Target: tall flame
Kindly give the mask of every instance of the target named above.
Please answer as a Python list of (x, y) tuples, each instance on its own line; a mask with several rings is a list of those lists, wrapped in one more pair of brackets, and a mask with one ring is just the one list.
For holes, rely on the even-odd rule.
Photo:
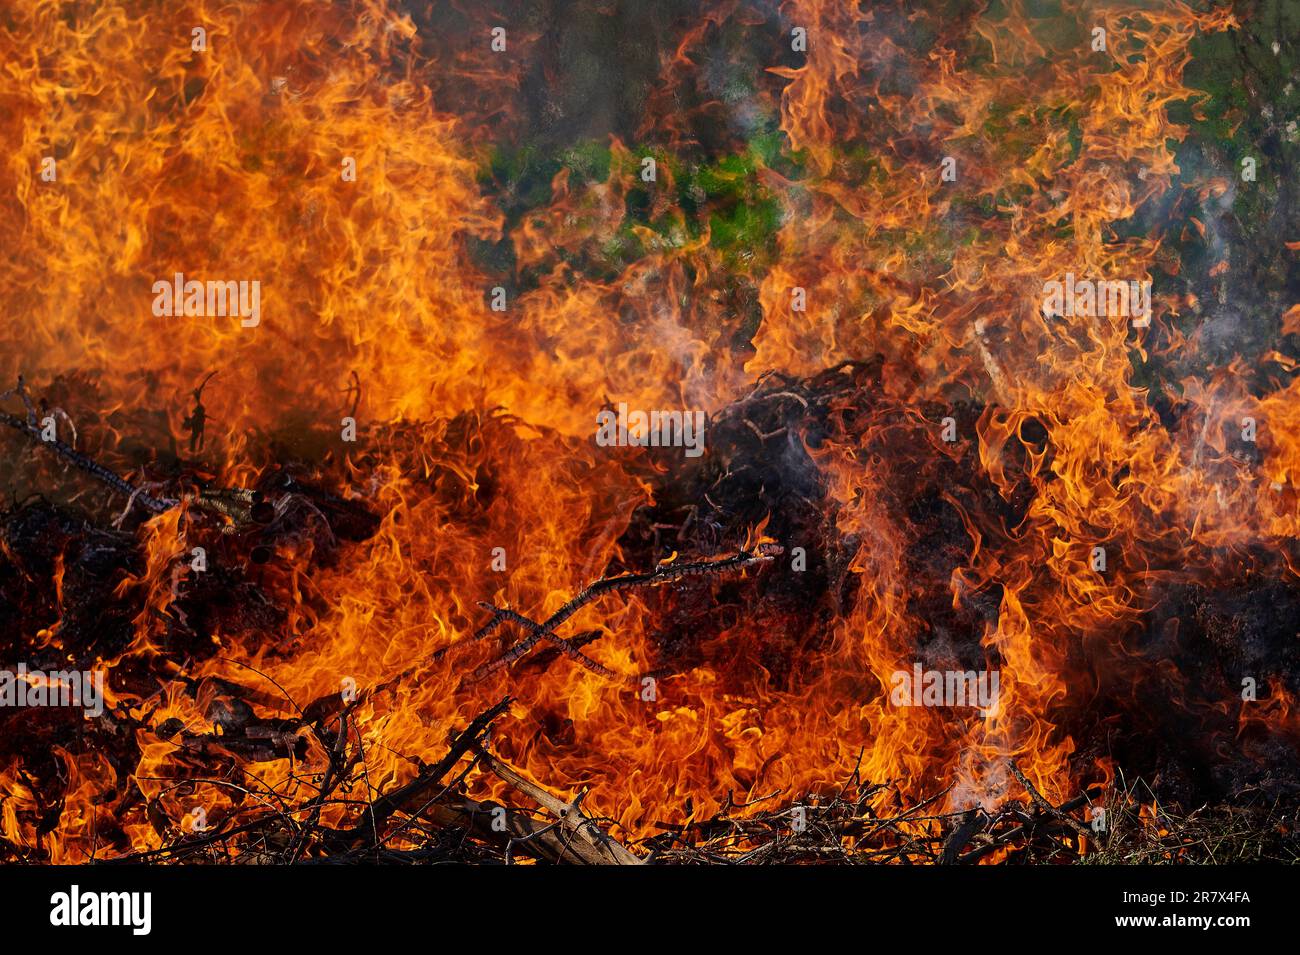
[[(493, 743), (498, 754), (538, 780), (574, 792), (633, 838), (766, 795), (828, 791), (856, 770), (920, 797), (952, 785), (951, 806), (991, 805), (1008, 795), (1012, 757), (1051, 800), (1110, 767), (1061, 727), (1099, 695), (1148, 677), (1131, 636), (1170, 585), (1208, 580), (1297, 535), (1297, 383), (1259, 396), (1232, 374), (1184, 381), (1177, 428), (1163, 421), (1131, 358), (1182, 346), (1176, 331), (1143, 333), (1117, 313), (1094, 318), (1043, 315), (1042, 284), (1067, 273), (1149, 280), (1164, 266), (1160, 236), (1116, 237), (1141, 206), (1177, 188), (1168, 104), (1196, 96), (1182, 81), (1191, 38), (1235, 23), (1170, 1), (1142, 11), (1089, 10), (1113, 40), (1107, 53), (1090, 50), (1084, 23), (1064, 36), (1012, 1), (1000, 16), (970, 12), (950, 21), (897, 6), (789, 0), (768, 18), (723, 1), (680, 30), (642, 117), (595, 147), (598, 163), (565, 165), (537, 198), (502, 195), (491, 169), (528, 137), (525, 97), (539, 36), (490, 11), (453, 31), (397, 2), (92, 4), (23, 0), (1, 14), (0, 214), (0, 375), (58, 399), (95, 457), (141, 479), (258, 487), (287, 459), (309, 462), (333, 493), (380, 516), (365, 540), (280, 540), (265, 563), (222, 566), (223, 587), (247, 578), (279, 605), (256, 625), (219, 617), (179, 653), (171, 604), (197, 580), (184, 566), (200, 532), (183, 505), (138, 527), (144, 563), (119, 581), (115, 597), (138, 607), (129, 643), (102, 653), (114, 705), (138, 720), (139, 765), (121, 766), (92, 750), (59, 749), (66, 804), (53, 829), (41, 830), (46, 805), (20, 758), (0, 768), (0, 827), (6, 840), (68, 863), (162, 846), (197, 805), (212, 822), (309, 803), (330, 756), (314, 738), (299, 752), (246, 760), (224, 780), (195, 775), (196, 748), (222, 732), (223, 680), (257, 690), (260, 714), (289, 717), (343, 685), (380, 688), (355, 711), (357, 798), (393, 788), (445, 753), (447, 735), (507, 693), (516, 698)], [(568, 660), (468, 677), (501, 651), (491, 640), (451, 653), (484, 623), (480, 600), (543, 619), (612, 567), (643, 570), (624, 535), (639, 514), (660, 504), (664, 459), (593, 444), (595, 414), (611, 403), (723, 413), (771, 372), (801, 378), (876, 354), (883, 368), (871, 406), (847, 400), (829, 410), (825, 434), (787, 436), (814, 464), (843, 558), (841, 614), (820, 624), (785, 615), (725, 620), (651, 698)], [(783, 38), (792, 24), (808, 30), (808, 56), (761, 65), (744, 106), (770, 118), (772, 136), (723, 130), (729, 160), (701, 177), (697, 136), (676, 103), (693, 98), (706, 121), (720, 109), (706, 66), (719, 31), (748, 29)], [(568, 626), (607, 669), (633, 677), (665, 665), (664, 596), (652, 592), (588, 605)], [(994, 713), (890, 705), (889, 674), (910, 667), (924, 642), (928, 659), (1001, 669), (1001, 702)], [(260, 281), (262, 321), (153, 315), (154, 282), (174, 277)], [(938, 501), (962, 546), (940, 575), (921, 573), (912, 558), (928, 531), (908, 513), (910, 480), (931, 481), (958, 467), (988, 486)], [(772, 215), (773, 233), (748, 245), (729, 240), (736, 218), (693, 219), (677, 199), (693, 190), (726, 192), (745, 216)], [(213, 369), (201, 468), (179, 446), (191, 391)], [(937, 645), (927, 589), (974, 635), (982, 661)], [(1256, 468), (1233, 459), (1224, 434), (1247, 414), (1267, 423)], [(939, 418), (960, 399), (978, 408), (953, 444), (938, 440)], [(1294, 708), (1282, 698), (1264, 719), (1294, 735)], [(157, 675), (154, 695), (122, 690), (142, 668)], [(489, 26), (509, 24), (507, 53), (491, 53)], [(1156, 295), (1154, 327), (1186, 304)], [(501, 785), (475, 769), (466, 783), (485, 797)], [(330, 825), (352, 817), (342, 801), (322, 811)], [(655, 189), (640, 178), (646, 156), (659, 160)], [(1089, 566), (1098, 545), (1110, 558), (1105, 574)], [(359, 441), (337, 439), (355, 412)], [(56, 639), (61, 607), (40, 626)]]

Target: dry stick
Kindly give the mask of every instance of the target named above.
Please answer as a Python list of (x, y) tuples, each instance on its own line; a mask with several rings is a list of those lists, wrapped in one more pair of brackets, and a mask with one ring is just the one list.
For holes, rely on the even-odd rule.
[[(552, 663), (561, 656), (562, 651), (554, 647), (550, 647), (540, 651), (532, 656), (527, 662), (521, 665), (521, 669), (525, 667), (535, 668), (539, 671), (543, 671)], [(571, 648), (577, 650), (603, 636), (603, 631), (598, 629), (588, 629), (579, 632), (565, 641)]]
[[(508, 618), (528, 629), (531, 634), (494, 661), (475, 670), (475, 679), (480, 679), (516, 660), (542, 639), (550, 640), (575, 659), (581, 657), (590, 668), (596, 667), (610, 676), (617, 676), (578, 651), (552, 632), (584, 607), (607, 593), (656, 585), (689, 576), (713, 575), (741, 569), (770, 561), (783, 552), (783, 548), (775, 544), (760, 544), (754, 552), (742, 551), (725, 559), (676, 565), (661, 565), (650, 573), (622, 575), (598, 580), (579, 593), (543, 623), (539, 624), (513, 611), (481, 603), (493, 612), (495, 618), (478, 632), (485, 634), (492, 632), (501, 620)], [(476, 634), (474, 639), (482, 639)]]
[(1011, 772), (1026, 790), (1036, 805), (1049, 815), (1069, 825), (1078, 833), (1086, 837), (1089, 835), (1089, 830), (1045, 799), (1032, 784), (1019, 768), (1015, 760), (1008, 760)]
[[(451, 652), (471, 643), (478, 642), (489, 636), (504, 622), (504, 618), (497, 613), (482, 627), (469, 637), (458, 640), (436, 650), (432, 653), (430, 659), (434, 661), (440, 660)], [(408, 670), (402, 676), (412, 671)]]
[(408, 817), (405, 821), (386, 832), (373, 849), (384, 848), (390, 843), (409, 829), (418, 829), (416, 823), (433, 807), (447, 802), (447, 794), (453, 792), (464, 792), (459, 787), (479, 765), (480, 761), (477, 757), (468, 762), (454, 777), (442, 785), (436, 792), (429, 796), (418, 806), (414, 808), (406, 807), (404, 811)]
[(541, 824), (522, 812), (506, 812), (502, 821), (499, 810), (503, 808), (492, 803), (463, 799), (457, 801), (437, 802), (421, 811), (421, 817), (441, 827), (462, 827), (472, 832), (483, 841), (501, 846), (508, 851), (517, 846), (532, 857), (551, 863), (607, 864), (608, 860), (600, 857), (592, 850), (579, 848), (556, 831), (558, 823)]
[(330, 797), (344, 778), (343, 767), (349, 731), (346, 711), (339, 716), (340, 730), (333, 749), (327, 749), (328, 763), (322, 784), (316, 797), (312, 800), (310, 813), (302, 834), (291, 851), (289, 860), (290, 864), (297, 862), (307, 847), (307, 830), (313, 829), (318, 822), (322, 806)]
[(871, 817), (865, 818), (860, 817), (848, 820), (843, 827), (844, 834), (854, 835), (866, 839), (887, 829), (904, 839), (911, 841), (911, 837), (898, 828), (898, 824), (905, 822), (913, 822), (928, 821), (934, 817), (918, 817), (921, 812), (948, 794), (952, 788), (951, 784), (897, 816), (886, 818)]
[[(792, 839), (781, 834), (788, 826), (788, 808), (745, 820), (734, 820), (721, 817), (680, 827), (659, 823), (662, 827), (676, 830), (683, 834), (693, 829), (705, 836), (706, 842), (679, 850), (666, 850), (662, 855), (674, 858), (750, 864), (778, 856), (780, 862), (804, 855), (845, 857), (845, 850), (837, 841), (856, 831), (863, 839), (893, 833), (901, 838), (899, 845), (868, 851), (854, 850), (854, 857), (860, 859), (896, 859), (904, 855), (923, 854), (938, 857), (930, 847), (939, 837), (931, 835), (909, 836), (896, 831), (898, 823), (955, 822), (968, 814), (959, 812), (928, 816), (917, 814), (925, 805), (913, 807), (899, 816), (865, 821), (861, 816), (862, 802), (836, 799), (829, 804), (817, 807), (809, 817), (809, 833), (835, 836), (836, 845), (809, 845), (806, 837)], [(738, 855), (729, 855), (741, 842), (767, 836), (772, 838), (753, 849), (744, 850)], [(730, 830), (718, 836), (708, 834), (724, 822)], [(885, 788), (885, 784), (874, 784), (866, 788), (868, 796)], [(926, 804), (931, 804), (944, 796), (950, 789), (930, 797)], [(863, 834), (863, 821), (873, 822), (874, 826)]]
[[(569, 803), (529, 781), (490, 753), (481, 744), (475, 743), (473, 747), (481, 762), (508, 785), (532, 799), (556, 817), (562, 828), (580, 838), (588, 848), (594, 849), (597, 863), (628, 865), (640, 865), (643, 861), (599, 828), (595, 821), (583, 813), (580, 806), (582, 796)], [(589, 861), (593, 853), (584, 851), (575, 843), (574, 850)]]
[[(512, 701), (512, 697), (506, 696), (493, 706), (479, 715), (462, 731), (453, 738), (447, 754), (436, 764), (420, 774), (417, 778), (372, 802), (369, 807), (369, 818), (372, 823), (372, 830), (377, 832), (393, 814), (411, 805), (425, 792), (439, 783), (461, 757), (472, 748), (494, 720), (506, 711)], [(356, 840), (365, 834), (366, 826), (363, 822), (352, 829), (336, 833), (340, 838)]]
[[(972, 850), (959, 858), (958, 863), (963, 864), (974, 862), (1000, 848), (1005, 847), (1019, 838), (1028, 834), (1035, 826), (1032, 821), (1015, 828), (997, 837), (988, 844)], [(1091, 797), (1087, 792), (1061, 805), (1060, 809), (1063, 813), (1072, 811), (1090, 803)]]
[[(647, 574), (631, 574), (601, 579), (590, 585), (541, 625), (511, 611), (491, 607), (493, 617), (470, 637), (441, 648), (431, 656), (435, 660), (464, 645), (485, 639), (509, 618), (515, 617), (532, 632), (521, 644), (526, 644), (520, 652), (498, 664), (502, 667), (520, 656), (544, 637), (557, 644), (568, 656), (583, 660), (596, 672), (616, 678), (620, 677), (579, 651), (572, 643), (551, 633), (551, 629), (562, 623), (584, 606), (605, 593), (635, 587), (649, 586), (683, 577), (717, 574), (770, 561), (784, 551), (778, 544), (759, 544), (753, 553), (743, 551), (721, 560), (662, 566)], [(373, 695), (394, 687), (416, 670), (414, 665), (384, 683), (364, 690), (354, 702), (345, 707), (345, 713)], [(454, 813), (458, 819), (474, 822), (473, 811), (462, 811), (443, 806), (438, 808), (443, 814)], [(409, 794), (399, 791), (393, 796), (402, 798)], [(343, 834), (354, 836), (359, 832), (359, 828)], [(410, 785), (415, 785), (426, 778), (423, 773), (421, 779)]]
[(609, 679), (635, 682), (636, 676), (624, 676), (613, 671), (583, 653), (569, 641), (559, 637), (540, 624), (512, 610), (497, 608), (487, 604), (481, 604), (502, 618), (518, 624), (531, 632), (531, 636), (518, 643), (503, 656), (491, 664), (491, 670), (481, 667), (476, 670), (475, 678), (479, 679), (519, 658), (539, 640), (543, 638), (555, 644), (559, 650), (588, 669)]
[(279, 822), (283, 819), (280, 814), (270, 812), (255, 820), (227, 830), (195, 838), (169, 846), (116, 858), (98, 860), (97, 865), (129, 865), (192, 854), (213, 844), (227, 841), (237, 835), (266, 828), (273, 822)]
[(9, 413), (0, 411), (0, 421), (32, 438), (41, 446), (49, 449), (67, 460), (79, 469), (143, 506), (154, 514), (160, 514), (176, 506), (180, 502), (167, 498), (157, 498), (132, 484), (114, 472), (58, 439), (47, 440), (42, 437), (40, 429)]
[[(769, 560), (783, 551), (778, 545), (764, 544), (758, 547), (755, 555), (743, 552), (719, 561), (709, 561), (675, 566), (661, 567), (649, 574), (623, 576), (598, 580), (583, 591), (543, 624), (538, 624), (530, 619), (485, 602), (478, 603), (493, 614), (484, 626), (470, 636), (454, 642), (433, 652), (431, 659), (436, 661), (465, 646), (482, 640), (494, 633), (511, 614), (522, 619), (532, 632), (527, 638), (509, 649), (506, 657), (494, 662), (493, 670), (518, 659), (544, 637), (542, 632), (553, 630), (584, 606), (606, 591), (638, 586), (648, 586), (683, 576), (716, 573)], [(566, 653), (574, 647), (556, 636), (554, 639)]]
[(951, 865), (958, 860), (959, 854), (974, 834), (983, 824), (985, 816), (979, 809), (970, 809), (964, 815), (960, 824), (954, 828), (944, 845), (939, 865)]

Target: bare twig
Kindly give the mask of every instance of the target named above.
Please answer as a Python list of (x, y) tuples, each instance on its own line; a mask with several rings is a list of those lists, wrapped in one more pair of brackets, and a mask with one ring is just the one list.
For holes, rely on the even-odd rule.
[(596, 672), (614, 679), (636, 679), (618, 675), (588, 657), (554, 634), (554, 630), (584, 607), (608, 593), (643, 587), (650, 587), (687, 577), (716, 575), (740, 570), (771, 561), (783, 552), (783, 548), (774, 543), (762, 543), (753, 552), (745, 551), (717, 560), (661, 565), (650, 573), (621, 575), (601, 579), (591, 584), (540, 624), (514, 611), (484, 603), (480, 604), (493, 613), (493, 618), (470, 639), (477, 641), (493, 632), (502, 621), (507, 619), (526, 628), (530, 634), (495, 660), (478, 668), (474, 679), (480, 679), (511, 663), (529, 651), (539, 640), (546, 639), (554, 643), (569, 656)]
[(1026, 790), (1035, 804), (1046, 813), (1056, 819), (1067, 824), (1077, 832), (1085, 837), (1089, 835), (1088, 829), (1060, 809), (1054, 806), (1041, 795), (1019, 768), (1014, 759), (1008, 761), (1011, 772)]

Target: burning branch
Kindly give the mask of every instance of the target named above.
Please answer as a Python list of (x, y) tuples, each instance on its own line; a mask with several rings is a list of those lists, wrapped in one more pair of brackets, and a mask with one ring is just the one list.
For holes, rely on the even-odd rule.
[(108, 468), (54, 436), (46, 436), (39, 425), (34, 408), (26, 391), (23, 377), (19, 376), (16, 389), (0, 395), (0, 401), (16, 394), (22, 401), (27, 411), (26, 420), (0, 410), (0, 421), (62, 457), (76, 467), (128, 498), (128, 505), (137, 502), (153, 513), (160, 514), (180, 503), (174, 499), (157, 498), (126, 480)]
[(433, 800), (421, 802), (425, 794), (439, 784), (451, 769), (487, 732), (493, 721), (505, 712), (512, 701), (508, 695), (474, 719), (467, 728), (453, 737), (447, 753), (435, 764), (411, 782), (373, 802), (367, 814), (368, 827), (365, 822), (351, 832), (354, 837), (366, 829), (377, 833), (396, 812), (418, 806), (417, 814), (425, 809)]
[(1035, 804), (1048, 815), (1068, 825), (1085, 838), (1089, 835), (1088, 829), (1060, 809), (1054, 806), (1037, 790), (1020, 769), (1014, 760), (1009, 760), (1009, 767), (1012, 773), (1026, 790)]
[(650, 573), (623, 575), (601, 579), (591, 584), (563, 606), (544, 622), (540, 624), (514, 611), (480, 601), (481, 606), (493, 613), (494, 617), (465, 643), (474, 642), (487, 637), (506, 621), (514, 622), (529, 631), (529, 635), (509, 648), (503, 656), (476, 669), (474, 679), (479, 680), (519, 659), (542, 639), (554, 643), (563, 653), (594, 672), (612, 679), (633, 681), (638, 678), (620, 676), (584, 654), (569, 642), (555, 634), (554, 630), (584, 607), (608, 593), (653, 586), (691, 576), (707, 576), (728, 573), (769, 562), (783, 552), (783, 548), (773, 543), (762, 543), (753, 552), (743, 551), (723, 559), (682, 564), (662, 564)]

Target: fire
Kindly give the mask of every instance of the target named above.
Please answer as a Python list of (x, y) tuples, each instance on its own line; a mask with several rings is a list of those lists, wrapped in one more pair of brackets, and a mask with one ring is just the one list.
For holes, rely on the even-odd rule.
[[(835, 790), (854, 772), (958, 809), (1020, 797), (1009, 760), (1054, 804), (1111, 773), (1103, 753), (1071, 733), (1097, 697), (1132, 696), (1153, 669), (1134, 640), (1170, 588), (1232, 574), (1242, 561), (1293, 576), (1259, 555), (1299, 537), (1297, 384), (1261, 394), (1232, 371), (1182, 382), (1176, 426), (1164, 422), (1132, 361), (1182, 347), (1178, 333), (1137, 330), (1121, 316), (1045, 316), (1038, 290), (1067, 273), (1149, 280), (1167, 266), (1158, 237), (1117, 238), (1117, 227), (1177, 185), (1168, 104), (1197, 96), (1181, 79), (1192, 37), (1232, 27), (1231, 16), (1170, 2), (1142, 12), (1091, 11), (1112, 42), (1101, 54), (1080, 35), (1054, 38), (1016, 2), (999, 19), (972, 13), (950, 22), (897, 7), (789, 0), (778, 18), (812, 37), (806, 61), (769, 65), (748, 96), (774, 123), (771, 141), (726, 133), (729, 161), (700, 174), (692, 124), (664, 90), (697, 70), (717, 30), (750, 23), (725, 2), (683, 30), (639, 125), (643, 141), (613, 134), (531, 197), (501, 194), (492, 171), (526, 153), (525, 89), (538, 37), (512, 27), (506, 57), (489, 53), (490, 15), (455, 32), (397, 2), (76, 4), (23, 0), (0, 19), (3, 60), (0, 258), (0, 381), (24, 379), (75, 422), (80, 448), (175, 506), (122, 519), (142, 558), (111, 595), (134, 609), (128, 638), (94, 650), (140, 761), (125, 766), (71, 742), (38, 772), (17, 756), (0, 765), (0, 828), (7, 843), (60, 863), (126, 855), (274, 811), (306, 816), (332, 753), (309, 732), (249, 736), (241, 708), (286, 722), (321, 704), (347, 745), (347, 795), (314, 808), (328, 826), (355, 825), (360, 804), (401, 784), (445, 754), (448, 735), (509, 694), (493, 752), (536, 782), (573, 794), (632, 841), (779, 791), (788, 799)], [(597, 412), (611, 406), (702, 409), (717, 434), (760, 389), (816, 430), (763, 439), (816, 474), (825, 547), (773, 509), (712, 532), (665, 524), (658, 549), (635, 536), (640, 520), (676, 507), (668, 478), (706, 482), (690, 462), (592, 442)], [(594, 580), (779, 544), (780, 556), (728, 576), (604, 597), (580, 608), (557, 636), (590, 635), (582, 650), (614, 679), (561, 654), (549, 665), (489, 667), (503, 645), (469, 639), (487, 622), (483, 603), (545, 621)], [(889, 705), (889, 674), (910, 669), (921, 645), (937, 665), (1001, 671), (994, 712)], [(204, 282), (260, 281), (260, 317), (154, 315), (152, 287), (178, 274)], [(293, 532), (253, 540), (246, 517), (307, 473), (339, 510), (375, 518), (350, 538), (310, 509), (270, 517)], [(727, 597), (745, 612), (702, 613), (716, 590), (791, 586), (792, 547), (805, 548), (826, 592), (806, 618), (775, 598)], [(50, 577), (59, 602), (31, 616), (27, 645), (58, 640), (74, 558), (60, 553)], [(1278, 689), (1265, 711), (1227, 713), (1234, 732), (1296, 734), (1289, 694)], [(692, 189), (729, 196), (732, 212), (696, 222), (676, 198)], [(274, 604), (187, 618), (186, 595), (205, 594), (235, 608), (256, 591)], [(35, 486), (79, 485), (72, 473), (27, 456), (19, 466)], [(202, 381), (207, 421), (203, 451), (188, 453), (186, 423)], [(1243, 418), (1262, 422), (1255, 465), (1232, 455)], [(479, 800), (503, 795), (501, 782), (475, 766), (464, 783)], [(775, 227), (751, 246), (728, 237), (770, 216)], [(1153, 296), (1155, 326), (1191, 303)], [(955, 472), (969, 490), (917, 498)], [(336, 701), (348, 686), (363, 694), (345, 722)], [(935, 539), (944, 556), (926, 570), (915, 556)], [(959, 401), (955, 441), (940, 438), (941, 421)], [(128, 502), (93, 499), (108, 525)], [(246, 488), (248, 498), (215, 499), (213, 488)], [(817, 380), (826, 404), (795, 382)]]

